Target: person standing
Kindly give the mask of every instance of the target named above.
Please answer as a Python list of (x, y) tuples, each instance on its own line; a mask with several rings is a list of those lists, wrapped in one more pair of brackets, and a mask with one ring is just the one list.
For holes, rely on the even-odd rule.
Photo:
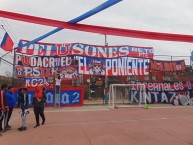
[(2, 127), (3, 123), (3, 119), (4, 119), (4, 123), (6, 122), (7, 115), (6, 117), (6, 115), (9, 110), (8, 105), (7, 98), (5, 92), (7, 89), (7, 84), (3, 84), (1, 87), (0, 96), (0, 131), (7, 131), (6, 130), (6, 125), (4, 124), (4, 130), (3, 129), (3, 125)]
[(17, 107), (20, 108), (20, 102), (22, 93), (21, 92), (22, 88), (19, 88), (17, 95), (17, 99), (18, 103), (17, 101)]
[(13, 109), (16, 103), (16, 99), (13, 93), (14, 93), (14, 88), (11, 86), (9, 86), (7, 92), (6, 90), (6, 95), (8, 103), (9, 110), (6, 124), (6, 129), (10, 129), (12, 127), (9, 125), (9, 121), (11, 117)]
[(18, 129), (19, 131), (23, 131), (27, 130), (27, 114), (29, 114), (29, 97), (27, 93), (27, 88), (22, 88), (21, 91), (20, 102), (21, 114), (22, 122), (22, 126), (19, 128)]
[(39, 126), (40, 126), (39, 119), (39, 115), (42, 119), (42, 125), (46, 124), (45, 123), (44, 107), (44, 105), (46, 100), (46, 96), (45, 89), (43, 85), (38, 85), (36, 88), (34, 98), (33, 104), (34, 106), (34, 112), (36, 121), (36, 125), (33, 127), (35, 128)]

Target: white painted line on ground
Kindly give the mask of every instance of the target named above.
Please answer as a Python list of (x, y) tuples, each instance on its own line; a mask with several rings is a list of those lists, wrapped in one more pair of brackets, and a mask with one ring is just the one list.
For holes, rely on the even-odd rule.
[(192, 108), (193, 106), (149, 106), (150, 108), (148, 109), (163, 109), (161, 108), (166, 109), (173, 109), (186, 108)]
[(193, 119), (193, 116), (180, 116), (178, 117), (161, 118), (153, 118), (141, 119), (137, 119), (121, 120), (115, 120), (103, 121), (99, 121), (83, 122), (67, 123), (53, 124), (43, 125), (48, 127), (61, 126), (65, 126), (80, 125), (86, 125), (95, 124), (99, 124), (114, 123), (119, 123), (130, 122), (134, 122), (147, 121), (151, 121), (164, 120), (162, 119), (167, 120), (171, 120), (186, 119)]
[(105, 109), (82, 109), (68, 110), (63, 109), (61, 110), (45, 110), (45, 112), (53, 113), (62, 112), (82, 112), (87, 111), (85, 112), (92, 111), (106, 111), (110, 109), (107, 108), (103, 108)]

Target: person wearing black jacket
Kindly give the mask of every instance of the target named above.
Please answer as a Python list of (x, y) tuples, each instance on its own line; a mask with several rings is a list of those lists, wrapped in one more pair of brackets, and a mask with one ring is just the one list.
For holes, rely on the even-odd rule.
[(40, 126), (39, 119), (39, 115), (42, 119), (42, 125), (46, 124), (45, 123), (44, 107), (46, 99), (46, 95), (44, 86), (42, 85), (40, 85), (36, 87), (36, 91), (35, 92), (33, 104), (34, 106), (34, 112), (36, 121), (36, 125), (33, 127), (35, 128), (39, 126)]
[(22, 94), (21, 92), (22, 88), (21, 87), (18, 91), (17, 96), (18, 102), (17, 107), (20, 108), (20, 102)]
[[(1, 86), (0, 97), (0, 131), (3, 131), (3, 128), (2, 124), (3, 122), (4, 117), (5, 118), (4, 122), (6, 122), (7, 115), (6, 117), (6, 115), (8, 111), (9, 111), (7, 98), (5, 92), (6, 91), (8, 86), (6, 85), (8, 84), (4, 84)], [(5, 130), (4, 131), (7, 131)], [(4, 130), (5, 128), (6, 129), (5, 127)]]
[(23, 131), (27, 130), (27, 116), (29, 113), (29, 95), (27, 93), (27, 88), (23, 88), (21, 89), (20, 100), (21, 115), (22, 121), (22, 126), (19, 128), (18, 129), (19, 131)]

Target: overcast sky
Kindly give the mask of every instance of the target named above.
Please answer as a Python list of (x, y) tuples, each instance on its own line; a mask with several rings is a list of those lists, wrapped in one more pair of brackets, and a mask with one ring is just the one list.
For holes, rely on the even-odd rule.
[[(123, 0), (123, 1), (79, 23), (105, 26), (148, 31), (193, 35), (193, 0)], [(68, 21), (78, 16), (104, 2), (106, 0), (35, 0), (0, 0), (0, 10), (13, 12), (30, 15), (53, 19), (57, 20)], [(190, 53), (193, 48), (193, 44), (189, 43), (161, 41), (137, 39), (112, 36), (107, 36), (108, 45), (126, 45), (149, 46), (154, 48), (155, 55), (187, 56), (190, 56)], [(55, 28), (32, 24), (1, 18), (0, 17), (0, 22), (11, 35), (17, 45), (18, 39), (24, 39), (31, 40), (40, 36)], [(65, 43), (78, 42), (90, 44), (103, 45), (104, 43), (104, 35), (81, 32), (70, 30), (63, 30), (41, 41), (44, 42)], [(190, 63), (188, 57), (174, 57), (171, 59), (186, 59), (186, 64)], [(170, 57), (155, 57), (158, 59), (170, 59)], [(0, 51), (1, 56), (6, 52)]]

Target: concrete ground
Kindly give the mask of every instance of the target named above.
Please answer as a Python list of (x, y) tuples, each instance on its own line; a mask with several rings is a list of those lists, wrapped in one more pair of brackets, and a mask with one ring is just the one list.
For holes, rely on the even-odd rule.
[(12, 129), (4, 133), (0, 137), (0, 145), (33, 145), (37, 144), (46, 145), (117, 145), (193, 145), (193, 106), (188, 106), (184, 107), (180, 106), (178, 107), (170, 105), (160, 104), (160, 106), (155, 104), (156, 105), (151, 105), (149, 109), (145, 109), (136, 107), (112, 109), (108, 109), (106, 105), (85, 105), (81, 107), (50, 108), (45, 108), (46, 124), (34, 129), (35, 119), (32, 108), (30, 113), (28, 116), (28, 126), (27, 131), (20, 132), (16, 129), (21, 126), (21, 120), (19, 112), (19, 109), (15, 109), (10, 123), (12, 125)]

